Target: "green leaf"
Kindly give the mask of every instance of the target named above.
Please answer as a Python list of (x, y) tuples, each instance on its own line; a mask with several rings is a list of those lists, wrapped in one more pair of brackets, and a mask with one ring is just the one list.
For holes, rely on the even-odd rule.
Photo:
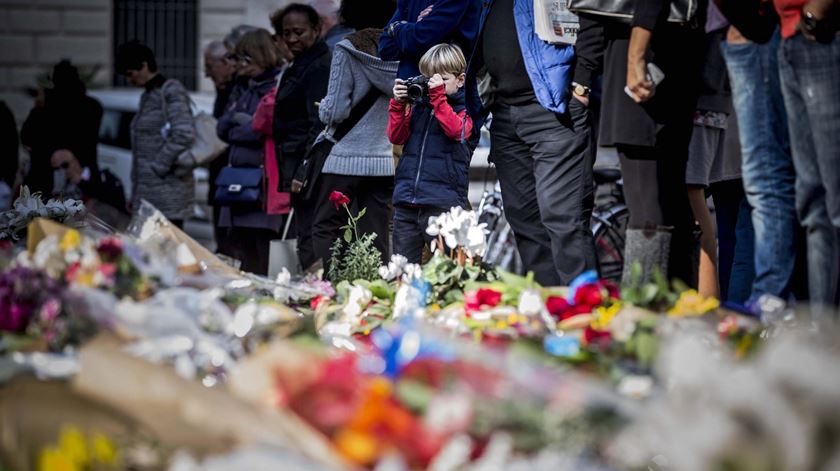
[(648, 305), (656, 299), (659, 289), (657, 285), (653, 284), (646, 284), (641, 287), (640, 300), (639, 298), (640, 303), (644, 306)]
[(424, 384), (414, 380), (402, 380), (398, 382), (396, 390), (397, 396), (402, 403), (415, 412), (420, 412), (424, 411), (435, 395), (433, 390)]
[(354, 219), (357, 221), (361, 219), (366, 213), (366, 209), (368, 208), (364, 207), (366, 208), (362, 208)]
[(349, 243), (352, 241), (352, 230), (348, 228), (348, 229), (345, 230), (343, 237), (346, 242)]
[(644, 366), (648, 367), (652, 365), (655, 359), (658, 348), (658, 342), (656, 337), (652, 333), (644, 332), (639, 334), (636, 343), (636, 352), (640, 363)]

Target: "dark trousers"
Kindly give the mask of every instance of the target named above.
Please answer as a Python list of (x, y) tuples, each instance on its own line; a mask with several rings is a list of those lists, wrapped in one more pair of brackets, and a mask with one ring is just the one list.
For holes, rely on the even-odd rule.
[(341, 227), (347, 224), (349, 216), (343, 207), (336, 208), (328, 199), (332, 191), (340, 191), (351, 199), (351, 211), (355, 207), (354, 214), (366, 208), (366, 213), (359, 222), (359, 235), (371, 233), (377, 234), (373, 244), (381, 252), (384, 263), (389, 257), (389, 236), (390, 204), (393, 192), (394, 180), (393, 176), (375, 177), (353, 176), (330, 174), (321, 174), (314, 197), (317, 202), (312, 225), (312, 240), (315, 259), (321, 259), (325, 264), (330, 260), (331, 248), (337, 238), (342, 236)]
[(755, 275), (754, 253), (755, 235), (752, 223), (751, 209), (745, 195), (742, 179), (713, 183), (710, 188), (714, 203), (718, 237), (718, 246), (720, 293), (720, 300), (744, 304), (750, 296)]
[(405, 256), (409, 263), (421, 263), (424, 247), (430, 244), (433, 238), (426, 233), (429, 218), (438, 216), (450, 210), (448, 209), (432, 207), (413, 207), (397, 205), (394, 208), (393, 253)]
[(270, 241), (280, 237), (278, 233), (270, 229), (234, 227), (228, 230), (229, 239), (236, 242), (229, 244), (230, 256), (241, 261), (242, 264), (240, 268), (244, 271), (266, 276), (268, 272)]
[[(668, 279), (677, 278), (691, 285), (696, 284), (697, 275), (695, 221), (689, 201), (685, 180), (688, 152), (688, 141), (677, 135), (664, 135), (667, 131), (660, 131), (658, 147), (618, 146), (625, 198), (630, 214), (628, 227), (632, 229), (644, 229), (669, 228), (671, 234)], [(684, 148), (678, 144), (685, 143)], [(673, 130), (678, 134), (680, 129)]]
[(536, 281), (546, 286), (566, 285), (584, 271), (597, 268), (597, 260), (590, 225), (590, 219), (594, 201), (594, 188), (592, 170), (595, 158), (595, 150), (589, 111), (576, 100), (571, 99), (568, 114), (560, 115), (550, 112), (536, 102), (519, 106), (497, 105), (492, 109), (493, 118), (491, 126), (491, 159), (495, 163), (503, 197), (505, 215), (514, 232), (519, 252), (526, 270), (534, 272)]
[(317, 205), (316, 198), (304, 199), (298, 193), (293, 193), (291, 199), (292, 207), (294, 210), (293, 221), (292, 221), (295, 231), (293, 235), (288, 235), (287, 238), (297, 238), (297, 249), (300, 265), (305, 270), (309, 269), (318, 259), (315, 254), (312, 236), (312, 226)]

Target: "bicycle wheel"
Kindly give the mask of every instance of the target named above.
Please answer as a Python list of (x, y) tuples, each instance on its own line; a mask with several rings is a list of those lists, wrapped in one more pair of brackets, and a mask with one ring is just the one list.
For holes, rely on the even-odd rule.
[(624, 260), (624, 248), (627, 226), (629, 219), (629, 211), (623, 205), (611, 208), (606, 211), (593, 215), (597, 226), (594, 235), (596, 253), (600, 267), (601, 278), (620, 283), (622, 275)]

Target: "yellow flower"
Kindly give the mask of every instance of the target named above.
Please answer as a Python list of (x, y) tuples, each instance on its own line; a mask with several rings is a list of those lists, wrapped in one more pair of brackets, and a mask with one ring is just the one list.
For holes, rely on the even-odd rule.
[(117, 461), (117, 449), (113, 442), (106, 436), (100, 433), (96, 433), (92, 436), (90, 445), (91, 449), (91, 454), (96, 462), (107, 465), (115, 465)]
[(89, 457), (85, 438), (81, 431), (76, 426), (66, 426), (62, 428), (59, 440), (59, 451), (65, 456), (76, 466), (80, 468), (86, 467), (89, 462)]
[(337, 435), (335, 439), (336, 446), (342, 455), (354, 462), (364, 465), (376, 463), (375, 462), (379, 454), (379, 448), (376, 440), (372, 435), (365, 433), (361, 433), (351, 430), (342, 430)]
[(502, 330), (507, 328), (508, 326), (508, 324), (503, 321), (499, 320), (501, 321), (497, 321), (495, 327), (498, 330)]
[(38, 471), (81, 471), (80, 467), (76, 466), (71, 458), (62, 453), (60, 449), (53, 447), (47, 447), (40, 452), (38, 462)]
[(79, 232), (71, 229), (66, 232), (62, 238), (59, 245), (62, 251), (65, 252), (77, 248), (81, 242), (81, 238)]
[(696, 290), (690, 289), (681, 293), (679, 298), (675, 304), (667, 313), (670, 316), (678, 317), (685, 316), (697, 316), (702, 315), (719, 307), (719, 301), (713, 297), (707, 298), (702, 297)]
[(515, 314), (510, 314), (507, 319), (507, 323), (510, 325), (514, 325), (518, 323), (518, 316)]
[(609, 307), (600, 306), (595, 309), (593, 318), (590, 324), (593, 329), (598, 330), (607, 330), (608, 326), (613, 319), (620, 311), (622, 307), (621, 302), (615, 302)]

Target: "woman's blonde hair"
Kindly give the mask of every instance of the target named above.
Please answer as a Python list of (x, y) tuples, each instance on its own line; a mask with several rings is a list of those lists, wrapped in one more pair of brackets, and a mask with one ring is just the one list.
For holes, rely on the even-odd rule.
[(438, 44), (429, 49), (421, 58), (419, 64), (419, 70), (424, 76), (429, 77), (435, 74), (450, 73), (457, 76), (465, 72), (466, 68), (466, 59), (460, 47), (454, 44)]
[(249, 56), (254, 64), (264, 69), (269, 70), (278, 66), (280, 60), (277, 48), (270, 33), (266, 30), (261, 28), (247, 33), (236, 43), (235, 52), (238, 55), (245, 55)]

